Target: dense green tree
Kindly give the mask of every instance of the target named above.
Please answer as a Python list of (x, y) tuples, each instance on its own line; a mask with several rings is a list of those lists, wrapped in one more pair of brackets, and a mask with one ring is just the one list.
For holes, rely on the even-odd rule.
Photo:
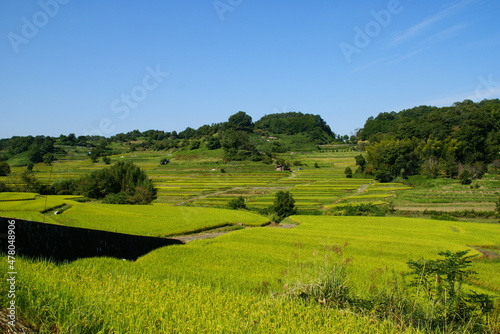
[(361, 173), (364, 173), (366, 165), (366, 160), (362, 154), (359, 154), (359, 155), (355, 157), (356, 165), (359, 166), (359, 169)]
[(78, 144), (78, 141), (74, 133), (70, 133), (68, 136), (61, 134), (58, 138), (57, 140), (58, 144), (62, 145), (75, 146)]
[(287, 112), (267, 115), (263, 117), (255, 123), (255, 129), (267, 135), (278, 135), (282, 134), (287, 135), (305, 134), (308, 138), (318, 144), (322, 144), (330, 142), (335, 139), (335, 135), (327, 124), (319, 115), (305, 114), (298, 112)]
[(388, 182), (397, 176), (406, 176), (416, 174), (421, 163), (415, 153), (415, 150), (418, 144), (418, 140), (413, 140), (405, 139), (403, 140), (385, 140), (373, 144), (367, 148), (367, 159), (372, 168), (372, 172), (379, 181), (384, 182)]
[(109, 194), (104, 197), (102, 201), (102, 203), (111, 204), (130, 204), (129, 198), (126, 193), (121, 192), (116, 194), (115, 193)]
[(147, 204), (156, 199), (157, 192), (151, 180), (147, 177), (146, 173), (133, 163), (120, 161), (108, 168), (95, 171), (83, 177), (77, 181), (78, 188), (77, 192), (89, 198), (101, 199), (110, 194), (114, 194), (123, 193), (127, 195), (128, 202), (132, 204)]
[(45, 162), (45, 157), (48, 153), (47, 160), (50, 160), (51, 154), (55, 153), (55, 146), (54, 148), (55, 139), (50, 137), (40, 136), (36, 136), (34, 140), (30, 147), (29, 154), (29, 160), (34, 163)]
[(254, 123), (252, 122), (252, 118), (244, 112), (243, 111), (239, 111), (239, 112), (229, 117), (227, 124), (228, 129), (235, 131), (252, 132), (254, 127)]
[(190, 143), (189, 149), (191, 150), (195, 150), (200, 148), (201, 142), (198, 140), (192, 140)]
[(102, 159), (103, 163), (107, 165), (111, 164), (111, 160), (109, 156), (103, 156)]
[(179, 138), (182, 139), (190, 139), (196, 137), (196, 130), (190, 127), (188, 127), (183, 131), (181, 131), (178, 135)]
[(210, 137), (207, 142), (207, 149), (210, 150), (215, 150), (221, 148), (221, 144), (219, 139), (215, 137)]
[(229, 161), (241, 161), (243, 160), (260, 161), (263, 159), (262, 153), (258, 150), (256, 145), (252, 141), (251, 134), (243, 131), (235, 131), (229, 130), (225, 132), (223, 137), (221, 141), (221, 145), (224, 151), (224, 160)]
[(7, 148), (10, 155), (15, 155), (23, 152), (28, 151), (34, 142), (35, 138), (32, 136), (21, 137), (19, 136), (14, 136), (8, 141)]
[(238, 197), (229, 201), (228, 206), (231, 209), (235, 210), (242, 209), (246, 209), (245, 199), (241, 196)]
[(273, 204), (273, 211), (278, 218), (278, 222), (285, 218), (298, 212), (295, 206), (295, 201), (293, 197), (289, 191), (280, 191), (276, 193), (275, 198)]
[(10, 174), (11, 173), (11, 169), (9, 164), (6, 162), (0, 162), (0, 176), (6, 176)]
[(62, 180), (59, 180), (53, 183), (52, 188), (52, 193), (58, 195), (67, 195), (78, 194), (78, 180), (74, 179), (66, 179)]
[(500, 99), (492, 99), (475, 103), (470, 100), (455, 103), (451, 106), (441, 108), (426, 106), (417, 107), (399, 112), (382, 113), (375, 117), (370, 117), (358, 134), (359, 139), (368, 140), (373, 144), (385, 140), (408, 140), (419, 139), (427, 142), (419, 148), (418, 154), (422, 165), (422, 172), (434, 176), (441, 175), (456, 176), (458, 163), (471, 165), (479, 161), (489, 163), (499, 158), (500, 146)]
[(95, 149), (96, 150), (92, 150), (89, 154), (89, 157), (92, 163), (94, 163), (98, 162), (99, 157), (101, 156), (101, 152), (99, 150)]
[(353, 171), (352, 170), (349, 166), (345, 168), (344, 173), (347, 179), (348, 178), (352, 178), (353, 174)]

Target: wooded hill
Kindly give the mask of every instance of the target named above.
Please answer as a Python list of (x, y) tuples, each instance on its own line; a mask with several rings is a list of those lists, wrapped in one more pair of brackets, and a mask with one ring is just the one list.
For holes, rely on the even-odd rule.
[(384, 112), (375, 117), (370, 117), (358, 134), (358, 139), (369, 143), (366, 155), (368, 162), (364, 171), (374, 175), (381, 180), (389, 180), (398, 176), (406, 176), (419, 173), (434, 176), (442, 175), (451, 177), (460, 176), (463, 172), (470, 177), (480, 177), (485, 170), (485, 165), (494, 162), (498, 164), (500, 149), (500, 99), (491, 99), (476, 103), (470, 100), (455, 103), (449, 107), (440, 107), (421, 106), (397, 112)]
[(336, 136), (320, 116), (295, 112), (267, 115), (254, 123), (252, 117), (241, 111), (229, 117), (228, 121), (209, 125), (204, 125), (196, 129), (189, 127), (180, 132), (168, 132), (160, 130), (150, 130), (142, 132), (137, 130), (126, 133), (121, 133), (108, 138), (100, 136), (82, 136), (76, 137), (75, 134), (61, 135), (57, 138), (45, 136), (17, 136), (7, 139), (0, 139), (0, 161), (9, 161), (9, 164), (19, 166), (42, 162), (50, 164), (57, 156), (65, 154), (63, 147), (68, 146), (87, 147), (91, 160), (96, 161), (101, 157), (122, 152), (114, 152), (111, 148), (113, 143), (127, 147), (128, 151), (143, 150), (193, 150), (201, 148), (212, 150), (222, 148), (224, 152), (224, 160), (244, 160), (261, 161), (272, 163), (272, 154), (286, 152), (292, 150), (315, 150), (317, 145), (346, 140), (347, 137)]
[(358, 143), (357, 149), (367, 153), (357, 159), (359, 167), (356, 172), (374, 177), (381, 181), (389, 181), (398, 176), (406, 177), (415, 174), (454, 177), (464, 176), (464, 180), (479, 177), (484, 173), (488, 164), (500, 167), (500, 99), (492, 99), (475, 103), (470, 100), (455, 103), (448, 107), (421, 106), (396, 112), (384, 112), (375, 117), (370, 117), (357, 135), (352, 137), (336, 135), (319, 115), (291, 112), (266, 115), (254, 123), (251, 116), (241, 111), (233, 115), (225, 122), (202, 126), (197, 129), (189, 127), (180, 132), (156, 130), (141, 131), (137, 130), (118, 134), (111, 137), (63, 135), (57, 137), (37, 136), (15, 137), (0, 140), (0, 161), (7, 161), (10, 166), (24, 166), (41, 162), (49, 164), (58, 157), (65, 154), (64, 148), (68, 146), (87, 147), (90, 159), (95, 162), (102, 158), (105, 163), (108, 155), (139, 150), (170, 151), (203, 149), (210, 150), (222, 149), (222, 160), (227, 161), (260, 161), (270, 164), (277, 161), (277, 154), (293, 151), (316, 151), (320, 145), (336, 143)]

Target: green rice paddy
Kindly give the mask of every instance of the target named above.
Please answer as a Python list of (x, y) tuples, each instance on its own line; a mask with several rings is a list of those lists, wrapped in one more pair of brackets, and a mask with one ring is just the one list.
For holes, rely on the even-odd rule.
[[(321, 271), (339, 262), (347, 263), (348, 283), (354, 293), (363, 296), (374, 295), (386, 289), (407, 270), (406, 260), (422, 258), (435, 258), (438, 251), (469, 249), (480, 256), (472, 264), (478, 276), (466, 284), (477, 291), (500, 296), (500, 263), (497, 256), (500, 248), (500, 224), (393, 217), (350, 217), (295, 215), (283, 221), (297, 226), (292, 228), (265, 227), (269, 218), (247, 211), (225, 209), (232, 198), (243, 196), (249, 209), (261, 209), (271, 206), (277, 191), (288, 190), (294, 195), (299, 212), (327, 210), (333, 206), (393, 203), (397, 209), (413, 208), (463, 209), (463, 204), (491, 211), (499, 195), (499, 180), (488, 175), (472, 187), (459, 185), (455, 180), (435, 180), (432, 187), (417, 182), (413, 187), (402, 183), (380, 184), (371, 179), (346, 179), (343, 172), (347, 165), (354, 169), (354, 157), (359, 152), (301, 153), (282, 156), (289, 161), (300, 161), (302, 166), (292, 166), (292, 172), (275, 171), (274, 166), (257, 163), (222, 163), (219, 152), (194, 151), (173, 153), (169, 166), (159, 166), (158, 161), (166, 156), (161, 152), (140, 152), (114, 156), (112, 160), (131, 160), (147, 171), (158, 189), (158, 199), (152, 205), (130, 206), (77, 202), (75, 196), (43, 196), (32, 193), (0, 193), (0, 215), (65, 225), (148, 236), (174, 236), (238, 224), (246, 227), (212, 239), (194, 241), (184, 245), (159, 248), (133, 262), (107, 258), (87, 258), (60, 265), (40, 260), (17, 259), (18, 280), (17, 302), (20, 319), (43, 333), (405, 333), (419, 332), (409, 327), (401, 327), (368, 314), (355, 314), (348, 311), (325, 308), (285, 297), (288, 287), (300, 282), (313, 282)], [(76, 157), (50, 166), (36, 165), (34, 174), (44, 183), (81, 175), (103, 166)], [(13, 174), (0, 180), (14, 187), (23, 167), (13, 167)], [(4, 306), (7, 301), (6, 284), (0, 286), (0, 301)]]

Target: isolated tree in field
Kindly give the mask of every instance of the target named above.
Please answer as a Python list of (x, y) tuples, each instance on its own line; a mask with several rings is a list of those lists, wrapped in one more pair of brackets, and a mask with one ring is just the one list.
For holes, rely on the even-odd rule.
[(365, 168), (366, 164), (366, 160), (361, 153), (360, 155), (359, 155), (355, 157), (356, 163), (357, 166), (358, 164), (361, 173), (364, 173)]
[(228, 204), (229, 208), (236, 210), (241, 209), (246, 209), (245, 199), (241, 196), (231, 200)]
[(0, 176), (6, 176), (11, 173), (10, 165), (6, 162), (0, 162)]
[(349, 166), (345, 168), (344, 173), (347, 179), (348, 178), (352, 178), (353, 174), (352, 170)]
[(289, 191), (280, 191), (276, 194), (273, 205), (273, 210), (277, 217), (279, 221), (291, 215), (296, 214), (297, 210), (295, 206), (295, 201), (293, 197)]

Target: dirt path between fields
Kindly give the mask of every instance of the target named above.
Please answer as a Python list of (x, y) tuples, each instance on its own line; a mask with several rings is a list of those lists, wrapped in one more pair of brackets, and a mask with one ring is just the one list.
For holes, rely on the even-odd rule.
[(245, 190), (264, 190), (268, 191), (277, 190), (283, 190), (291, 188), (289, 187), (235, 187), (229, 189), (203, 195), (195, 197), (179, 203), (173, 205), (176, 206), (180, 206), (185, 204), (191, 202), (208, 197), (212, 196), (216, 196), (227, 193), (232, 191), (244, 189)]
[(481, 258), (490, 259), (496, 259), (500, 258), (500, 255), (497, 253), (486, 248), (478, 246), (470, 246), (474, 249), (478, 251), (482, 254)]
[(231, 232), (233, 231), (224, 231), (226, 232), (210, 233), (204, 233), (189, 235), (175, 237), (171, 237), (171, 238), (179, 240), (184, 243), (187, 243), (196, 240), (210, 239), (218, 237), (218, 236), (226, 234)]
[(365, 184), (367, 185), (364, 185), (357, 189), (357, 192), (360, 193), (366, 192), (365, 191), (369, 186), (369, 184)]
[(192, 198), (188, 200), (184, 201), (180, 203), (174, 204), (174, 206), (178, 206), (183, 205), (187, 203), (192, 202), (199, 199), (205, 198), (209, 196), (217, 196), (228, 192), (234, 190), (243, 189), (240, 187), (234, 187), (236, 188), (232, 188), (225, 190), (216, 192), (203, 195)]
[[(211, 196), (216, 196), (236, 190), (245, 189), (250, 189), (248, 190), (254, 189), (258, 189), (271, 190), (269, 191), (275, 190), (279, 190), (288, 189), (291, 187), (235, 187), (229, 189), (203, 195), (195, 197), (185, 201), (175, 204), (173, 205), (176, 206), (180, 206), (185, 204), (191, 202), (204, 198)], [(288, 177), (291, 178), (295, 178), (297, 175), (293, 172), (292, 171)]]
[[(188, 243), (192, 241), (197, 240), (212, 239), (225, 234), (230, 233), (237, 230), (229, 230), (231, 231), (216, 232), (212, 233), (208, 232), (204, 232), (196, 234), (177, 236), (169, 237), (173, 239), (179, 240), (184, 243)], [(289, 229), (294, 227), (298, 225), (294, 224), (277, 224), (274, 223), (267, 225), (264, 227), (275, 228), (280, 228)], [(244, 229), (253, 228), (257, 228), (255, 227), (244, 227)]]

